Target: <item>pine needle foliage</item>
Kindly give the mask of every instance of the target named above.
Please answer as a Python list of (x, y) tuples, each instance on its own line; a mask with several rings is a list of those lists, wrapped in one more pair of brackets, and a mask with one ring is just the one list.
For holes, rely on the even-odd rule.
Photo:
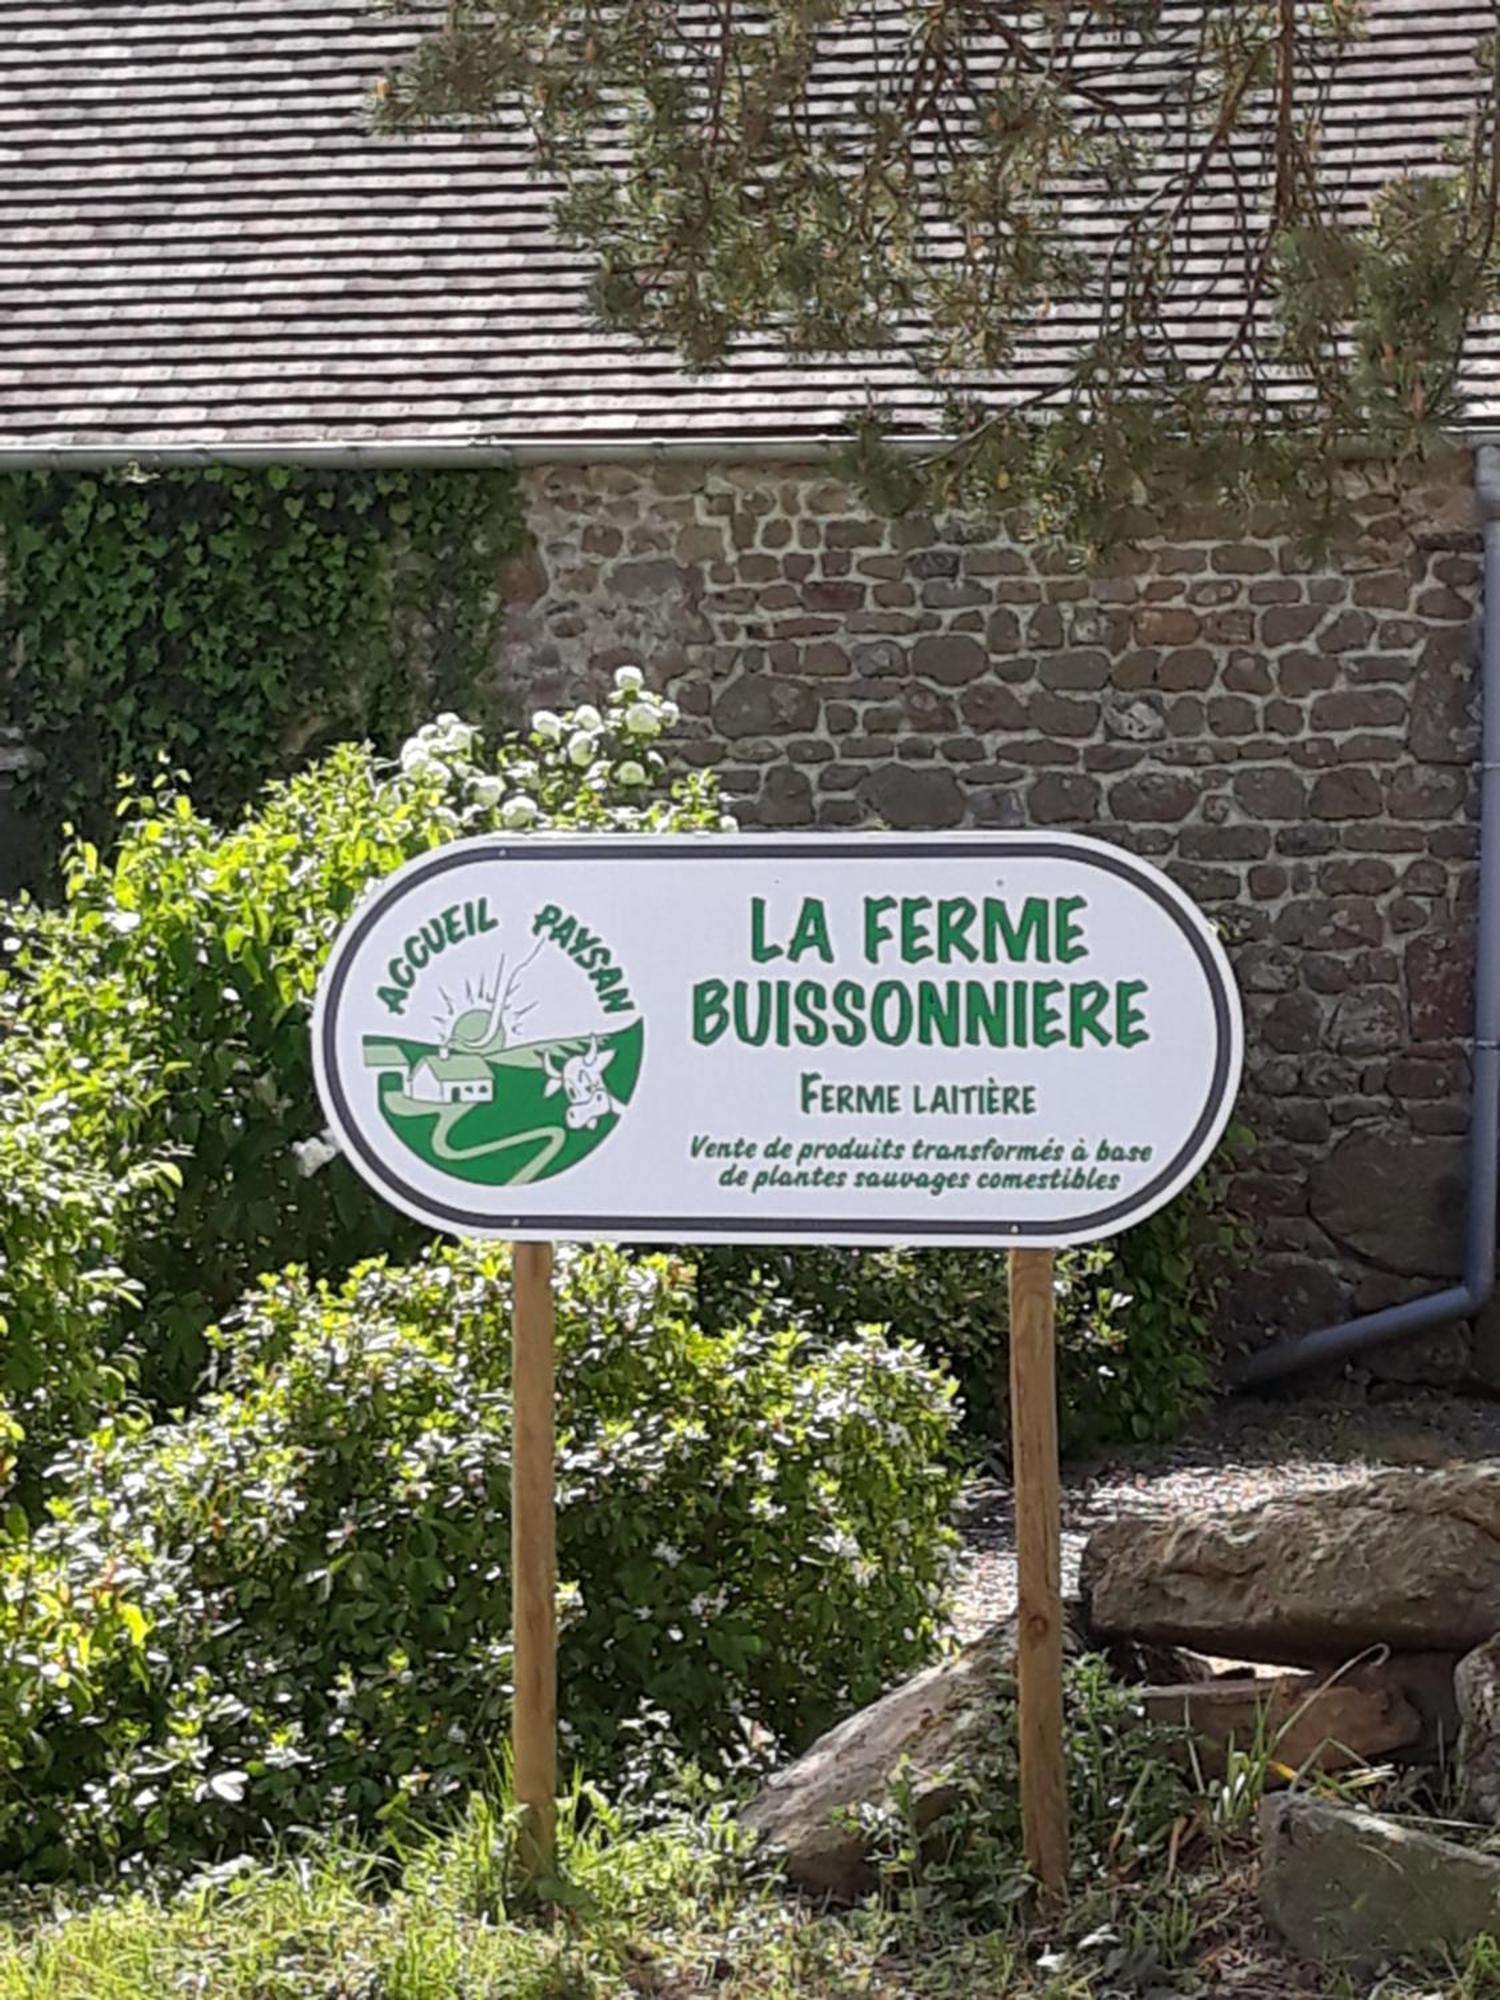
[(556, 224), (592, 265), (591, 305), (608, 325), (676, 350), (693, 371), (717, 367), (749, 336), (807, 358), (912, 355), (932, 397), (932, 448), (894, 454), (890, 413), (872, 404), (857, 423), (849, 460), (881, 505), (940, 504), (1016, 515), (1027, 529), (1097, 548), (1212, 504), (1245, 511), (1264, 501), (1324, 531), (1338, 515), (1340, 476), (1352, 449), (1404, 468), (1462, 418), (1465, 340), (1495, 296), (1495, 226), (1500, 178), (1493, 37), (1477, 42), (1466, 101), (1432, 115), (1431, 158), (1368, 192), (1370, 169), (1325, 146), (1330, 108), (1354, 116), (1369, 25), (1357, 0), (1234, 0), (1214, 5), (1138, 0), (716, 0), (453, 0), (444, 21), (377, 90), (376, 123), (389, 132), (460, 121), (523, 127), (558, 191)]

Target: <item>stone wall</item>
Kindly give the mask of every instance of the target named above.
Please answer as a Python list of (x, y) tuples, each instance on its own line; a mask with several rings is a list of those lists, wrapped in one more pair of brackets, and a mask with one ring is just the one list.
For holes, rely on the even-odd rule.
[[(511, 567), (512, 609), (500, 672), (520, 704), (557, 704), (596, 691), (617, 663), (636, 659), (683, 707), (690, 759), (715, 766), (742, 822), (765, 827), (1065, 827), (1112, 839), (1163, 864), (1223, 928), (1245, 993), (1249, 1047), (1242, 1111), (1257, 1140), (1239, 1192), (1258, 1224), (1260, 1252), (1234, 1299), (1234, 1331), (1254, 1340), (1395, 1301), (1457, 1272), (1462, 1219), (1474, 885), (1475, 621), (1481, 553), (1465, 460), (1395, 501), (1371, 490), (1357, 501), (1359, 531), (1334, 559), (1312, 564), (1273, 526), (1251, 536), (1207, 520), (1191, 539), (1145, 547), (1093, 571), (958, 521), (872, 519), (824, 469), (788, 464), (546, 468), (529, 476), (534, 551)], [(1421, 1360), (1398, 1348), (1381, 1363), (1393, 1373), (1463, 1357), (1451, 1339)]]

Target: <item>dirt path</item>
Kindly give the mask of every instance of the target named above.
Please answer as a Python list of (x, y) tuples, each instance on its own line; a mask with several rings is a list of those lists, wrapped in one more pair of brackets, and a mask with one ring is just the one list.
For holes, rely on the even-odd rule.
[[(1093, 1525), (1127, 1513), (1161, 1513), (1178, 1506), (1225, 1511), (1279, 1494), (1353, 1481), (1388, 1466), (1440, 1464), (1500, 1456), (1500, 1403), (1412, 1393), (1385, 1403), (1348, 1399), (1244, 1398), (1223, 1402), (1173, 1445), (1147, 1447), (1064, 1469), (1063, 1518), (1064, 1589), (1074, 1589), (1083, 1545)], [(959, 1636), (967, 1639), (1014, 1608), (1015, 1584), (1013, 1521), (1009, 1488), (996, 1481), (976, 1481), (965, 1496), (961, 1518), (964, 1554), (954, 1622)]]

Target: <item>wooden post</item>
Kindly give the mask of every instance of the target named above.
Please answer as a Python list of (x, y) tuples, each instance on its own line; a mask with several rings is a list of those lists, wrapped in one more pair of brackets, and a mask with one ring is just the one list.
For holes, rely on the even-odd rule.
[(1060, 1580), (1060, 1495), (1058, 1458), (1053, 1253), (1045, 1249), (1015, 1249), (1009, 1255), (1010, 1379), (1014, 1498), (1018, 1563), (1017, 1671), (1021, 1802), (1026, 1864), (1048, 1898), (1060, 1898), (1066, 1890), (1069, 1853), (1062, 1706), (1063, 1631)]
[(514, 1667), (513, 1754), (515, 1796), (521, 1812), (520, 1857), (523, 1874), (532, 1884), (552, 1871), (555, 1835), (556, 1765), (556, 1589), (553, 1249), (549, 1243), (516, 1243), (513, 1247), (513, 1357), (512, 1576)]

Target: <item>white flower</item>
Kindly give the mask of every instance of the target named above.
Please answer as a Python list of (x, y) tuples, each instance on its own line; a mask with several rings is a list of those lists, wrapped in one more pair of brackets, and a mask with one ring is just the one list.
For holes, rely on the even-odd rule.
[(562, 733), (562, 721), (553, 711), (543, 709), (538, 711), (533, 715), (531, 723), (532, 733), (549, 742), (559, 741)]
[(418, 740), (425, 742), (431, 751), (440, 757), (448, 756), (459, 757), (466, 756), (471, 749), (478, 733), (476, 728), (451, 712), (447, 712), (420, 730)]
[(504, 783), (500, 777), (493, 775), (480, 775), (474, 779), (471, 787), (472, 795), (476, 804), (486, 808), (492, 808), (498, 804), (504, 793)]
[(597, 734), (603, 727), (603, 718), (598, 708), (591, 704), (583, 704), (573, 711), (571, 719), (576, 729)]
[(682, 1562), (681, 1552), (664, 1540), (657, 1543), (652, 1550), (653, 1557), (669, 1567), (675, 1567)]
[(326, 1133), (293, 1144), (290, 1148), (300, 1175), (305, 1178), (310, 1178), (336, 1157), (339, 1149), (336, 1145), (330, 1142), (330, 1136)]
[(597, 746), (595, 736), (585, 731), (579, 731), (570, 738), (567, 748), (567, 752), (570, 762), (578, 768), (585, 768), (593, 762)]
[(534, 782), (539, 775), (540, 766), (533, 759), (517, 759), (507, 765), (507, 775), (513, 782), (524, 785)]
[(654, 703), (639, 700), (627, 709), (623, 718), (626, 729), (635, 734), (649, 736), (657, 734), (661, 726), (658, 708)]
[(118, 909), (109, 910), (105, 920), (112, 929), (122, 935), (128, 935), (139, 927), (142, 920), (138, 911)]
[(669, 727), (675, 725), (680, 718), (680, 710), (678, 705), (674, 700), (666, 699), (660, 704), (660, 714), (663, 725)]
[(646, 782), (647, 775), (642, 765), (634, 760), (628, 760), (619, 764), (615, 770), (616, 781), (623, 786), (640, 786)]
[(525, 794), (516, 794), (506, 801), (500, 815), (502, 823), (506, 828), (521, 829), (530, 826), (537, 818), (539, 809), (536, 801)]
[(640, 668), (634, 665), (623, 665), (616, 670), (613, 678), (615, 688), (624, 694), (635, 694), (640, 692), (644, 686), (644, 676)]
[(429, 742), (420, 735), (407, 740), (400, 751), (400, 764), (404, 773), (413, 776), (427, 776), (440, 769)]

